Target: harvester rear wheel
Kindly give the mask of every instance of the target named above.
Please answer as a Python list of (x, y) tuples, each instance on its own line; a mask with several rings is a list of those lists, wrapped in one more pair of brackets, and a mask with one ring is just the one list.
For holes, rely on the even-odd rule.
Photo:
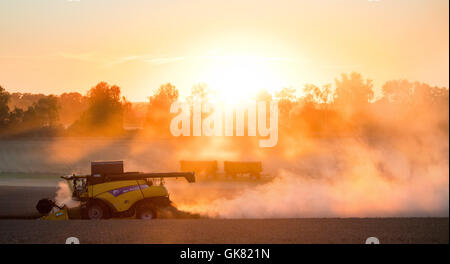
[(147, 220), (155, 219), (157, 215), (155, 210), (153, 208), (149, 207), (141, 207), (143, 208), (138, 208), (136, 215), (137, 220), (138, 219)]

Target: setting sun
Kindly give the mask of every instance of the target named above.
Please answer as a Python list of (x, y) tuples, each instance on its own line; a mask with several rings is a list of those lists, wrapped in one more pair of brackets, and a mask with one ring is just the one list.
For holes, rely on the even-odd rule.
[(253, 98), (259, 91), (264, 90), (272, 92), (282, 87), (282, 80), (276, 73), (277, 71), (272, 62), (275, 59), (260, 57), (238, 56), (230, 56), (216, 57), (211, 57), (212, 62), (210, 68), (204, 73), (205, 81), (212, 90), (215, 91), (218, 100), (229, 102), (243, 101)]

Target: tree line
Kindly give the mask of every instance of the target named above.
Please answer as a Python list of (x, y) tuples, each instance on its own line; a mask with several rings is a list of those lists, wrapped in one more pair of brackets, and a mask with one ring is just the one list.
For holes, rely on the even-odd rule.
[[(278, 100), (279, 110), (279, 134), (293, 136), (300, 134), (314, 137), (321, 136), (352, 135), (359, 133), (378, 135), (385, 133), (390, 134), (407, 130), (436, 129), (448, 133), (449, 88), (432, 86), (424, 83), (401, 80), (391, 80), (382, 85), (381, 95), (376, 98), (372, 81), (364, 78), (358, 73), (343, 74), (331, 84), (320, 86), (306, 84), (303, 88), (300, 97), (294, 88), (285, 88), (274, 94), (263, 91), (254, 99), (267, 101)], [(150, 137), (169, 136), (169, 124), (173, 116), (169, 111), (171, 103), (179, 99), (179, 92), (175, 86), (169, 83), (160, 86), (146, 104), (133, 104), (121, 95), (120, 87), (101, 82), (89, 90), (85, 96), (76, 92), (57, 95), (50, 95), (23, 93), (10, 93), (0, 86), (0, 136), (46, 135), (117, 136), (127, 134), (126, 125), (131, 123), (141, 127)], [(192, 102), (208, 100), (212, 92), (205, 83), (192, 87), (191, 94), (185, 99)]]

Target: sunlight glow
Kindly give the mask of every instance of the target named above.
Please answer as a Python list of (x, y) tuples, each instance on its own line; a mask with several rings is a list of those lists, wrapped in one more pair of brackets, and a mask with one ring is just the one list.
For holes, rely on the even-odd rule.
[(236, 56), (216, 57), (212, 57), (212, 64), (204, 75), (205, 81), (212, 90), (216, 91), (218, 100), (228, 102), (237, 102), (253, 98), (260, 90), (266, 90), (271, 93), (281, 87), (281, 78), (277, 75), (276, 70), (270, 59), (262, 57)]

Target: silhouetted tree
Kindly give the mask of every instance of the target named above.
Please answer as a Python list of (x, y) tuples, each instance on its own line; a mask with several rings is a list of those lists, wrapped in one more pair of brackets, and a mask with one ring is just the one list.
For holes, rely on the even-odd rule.
[(412, 97), (414, 93), (413, 84), (409, 82), (406, 80), (394, 80), (390, 81), (387, 81), (382, 87), (382, 91), (383, 95), (389, 102), (396, 103), (411, 103), (412, 101)]
[(153, 96), (149, 97), (149, 104), (147, 113), (146, 118), (145, 125), (148, 129), (148, 132), (154, 135), (163, 135), (165, 136), (169, 134), (170, 130), (169, 131), (171, 117), (170, 110), (171, 104), (177, 100), (179, 96), (179, 93), (175, 86), (169, 83), (161, 85), (158, 90)]
[[(25, 111), (19, 108), (15, 108), (15, 110), (10, 113), (10, 128), (15, 130), (28, 131), (40, 129), (45, 127), (48, 128), (54, 128), (59, 118), (57, 96), (50, 95), (40, 99), (31, 106)], [(20, 128), (14, 127), (20, 124)], [(22, 122), (18, 121), (22, 117)]]
[(119, 87), (115, 85), (111, 86), (105, 82), (101, 82), (89, 90), (87, 95), (88, 99), (88, 108), (74, 124), (70, 128), (70, 130), (78, 133), (96, 135), (116, 135), (123, 132), (123, 106), (121, 100), (121, 92)]
[(400, 104), (408, 104), (415, 107), (419, 107), (423, 105), (433, 106), (434, 105), (444, 104), (448, 104), (448, 100), (449, 90), (446, 88), (434, 86), (431, 86), (425, 83), (415, 82), (410, 82), (406, 80), (392, 80), (386, 82), (382, 87), (383, 96), (391, 103)]
[(39, 93), (40, 94), (25, 93), (15, 92), (10, 94), (10, 99), (8, 104), (10, 109), (14, 109), (15, 107), (20, 108), (24, 110), (31, 106), (35, 103), (40, 99), (46, 96), (46, 95)]
[(9, 113), (8, 123), (8, 127), (11, 129), (16, 130), (21, 128), (19, 127), (23, 125), (22, 124), (24, 116), (24, 111), (20, 108), (15, 107), (14, 110)]
[(39, 99), (37, 103), (34, 104), (34, 107), (39, 119), (41, 128), (42, 127), (53, 127), (59, 119), (58, 111), (59, 109), (57, 97), (53, 95), (50, 95), (43, 98)]
[(37, 109), (32, 106), (30, 106), (23, 114), (22, 126), (20, 130), (32, 130), (40, 127), (41, 125), (41, 121), (39, 120), (39, 116), (36, 110)]
[(2, 87), (0, 85), (0, 128), (6, 127), (8, 118), (9, 112), (8, 102), (10, 97), (9, 93)]
[(279, 119), (279, 123), (281, 126), (288, 127), (290, 126), (289, 117), (289, 115), (292, 109), (293, 109), (297, 102), (296, 91), (294, 88), (286, 87), (284, 88), (283, 88), (279, 91), (275, 93), (275, 97), (278, 99)]
[(187, 98), (187, 102), (191, 103), (200, 102), (200, 103), (207, 102), (210, 98), (210, 97), (213, 93), (213, 91), (204, 83), (199, 83), (195, 85), (194, 85), (191, 90), (191, 96), (190, 94)]
[(79, 119), (82, 113), (87, 110), (88, 106), (89, 106), (88, 97), (81, 94), (77, 92), (72, 92), (70, 93), (65, 93), (61, 94), (58, 98), (58, 103), (60, 106), (60, 116), (62, 117), (60, 120), (63, 125), (68, 126), (74, 123), (78, 119)]
[(354, 108), (358, 108), (362, 106), (366, 106), (374, 97), (373, 86), (372, 81), (368, 79), (364, 80), (360, 74), (354, 72), (349, 75), (345, 74), (341, 74), (341, 79), (335, 79), (336, 90), (335, 97), (335, 103), (339, 105)]
[(329, 84), (319, 87), (315, 85), (311, 84), (306, 84), (304, 87), (303, 92), (305, 93), (304, 100), (307, 102), (318, 104), (324, 104), (329, 103), (333, 94), (332, 93), (331, 85)]

